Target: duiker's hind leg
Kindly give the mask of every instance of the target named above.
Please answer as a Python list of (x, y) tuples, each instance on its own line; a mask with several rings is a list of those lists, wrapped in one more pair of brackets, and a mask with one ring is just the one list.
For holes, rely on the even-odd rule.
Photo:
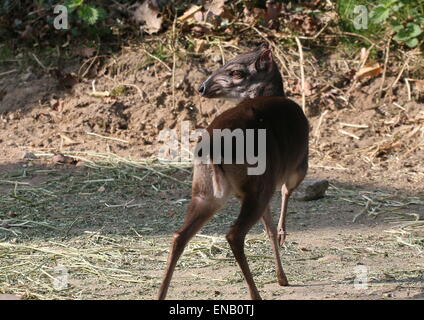
[(278, 231), (278, 241), (281, 247), (284, 244), (286, 236), (286, 223), (287, 207), (289, 198), (292, 193), (298, 186), (303, 180), (306, 175), (308, 166), (307, 159), (306, 157), (305, 161), (301, 163), (301, 164), (294, 174), (291, 175), (286, 182), (282, 187), (281, 191), (282, 195), (282, 200), (281, 211), (277, 229)]
[(283, 270), (279, 252), (277, 234), (277, 230), (272, 220), (272, 215), (269, 206), (268, 206), (264, 213), (263, 218), (262, 216), (262, 221), (266, 229), (268, 235), (271, 242), (272, 248), (274, 252), (275, 258), (276, 271), (278, 283), (282, 286), (287, 286), (288, 282), (287, 278)]
[(214, 199), (207, 199), (197, 196), (192, 198), (190, 205), (189, 205), (183, 226), (173, 234), (173, 241), (170, 253), (168, 259), (166, 271), (158, 295), (158, 299), (165, 299), (170, 282), (176, 265), (179, 258), (183, 252), (185, 247), (188, 242), (214, 214), (219, 207), (214, 201)]
[(282, 198), (281, 210), (277, 229), (278, 231), (278, 242), (281, 247), (282, 247), (285, 241), (286, 235), (286, 218), (288, 201), (290, 196), (292, 192), (292, 189), (288, 189), (284, 184), (281, 190)]
[(268, 205), (273, 192), (269, 192), (269, 195), (265, 195), (265, 192), (259, 195), (253, 193), (245, 195), (242, 204), (241, 211), (236, 221), (228, 233), (226, 237), (234, 254), (235, 258), (241, 269), (249, 288), (250, 295), (252, 299), (257, 300), (261, 299), (250, 270), (244, 251), (244, 243), (246, 235), (255, 223), (260, 219)]
[(230, 188), (224, 176), (220, 176), (218, 180), (220, 184), (220, 197), (214, 196), (217, 192), (214, 189), (212, 181), (217, 178), (213, 175), (220, 174), (209, 165), (195, 162), (193, 174), (192, 193), (192, 199), (187, 211), (184, 223), (182, 227), (174, 233), (172, 247), (168, 259), (165, 275), (159, 291), (158, 299), (164, 299), (166, 295), (175, 267), (179, 258), (183, 252), (185, 247), (188, 242), (214, 214), (218, 210), (224, 205), (230, 192)]

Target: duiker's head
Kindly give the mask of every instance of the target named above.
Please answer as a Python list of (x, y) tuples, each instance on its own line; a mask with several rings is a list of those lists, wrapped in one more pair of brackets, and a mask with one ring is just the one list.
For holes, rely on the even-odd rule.
[(211, 74), (199, 87), (199, 91), (202, 96), (208, 98), (220, 98), (240, 100), (247, 98), (253, 98), (259, 96), (283, 96), (284, 94), (282, 79), (278, 67), (273, 58), (272, 53), (267, 44), (262, 44), (256, 50), (239, 55)]

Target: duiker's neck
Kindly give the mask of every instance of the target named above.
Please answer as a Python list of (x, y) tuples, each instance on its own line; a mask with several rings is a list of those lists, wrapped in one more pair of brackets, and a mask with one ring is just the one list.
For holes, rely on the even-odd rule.
[(274, 71), (272, 75), (270, 77), (268, 82), (264, 86), (262, 91), (261, 96), (285, 96), (285, 94), (283, 84), (283, 80), (281, 74), (278, 69), (278, 65), (275, 65)]

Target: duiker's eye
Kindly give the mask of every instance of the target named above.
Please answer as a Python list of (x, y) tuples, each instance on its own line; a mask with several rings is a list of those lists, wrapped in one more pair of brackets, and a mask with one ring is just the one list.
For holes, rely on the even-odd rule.
[(240, 79), (244, 78), (245, 74), (244, 71), (239, 70), (235, 70), (230, 72), (230, 76), (236, 79)]

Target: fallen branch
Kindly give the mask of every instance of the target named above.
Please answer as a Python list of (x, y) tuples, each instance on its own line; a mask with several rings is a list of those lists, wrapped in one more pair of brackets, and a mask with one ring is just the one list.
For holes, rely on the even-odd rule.
[(301, 77), (302, 97), (302, 109), (305, 114), (306, 103), (305, 92), (305, 83), (304, 66), (304, 62), (303, 51), (301, 43), (298, 37), (295, 37), (296, 42), (298, 46), (299, 53), (300, 59), (300, 65)]

